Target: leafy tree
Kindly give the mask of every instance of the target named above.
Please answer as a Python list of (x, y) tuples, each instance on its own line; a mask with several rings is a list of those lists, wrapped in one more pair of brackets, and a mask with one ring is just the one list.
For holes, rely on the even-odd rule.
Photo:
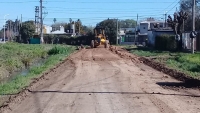
[(108, 37), (109, 40), (111, 44), (115, 44), (116, 42), (116, 38), (117, 30), (116, 32), (117, 28), (117, 19), (108, 19), (106, 20), (105, 20), (97, 24), (97, 26), (99, 26), (105, 28), (105, 33)]
[(81, 34), (83, 34), (88, 35), (92, 33), (94, 28), (91, 26), (87, 26), (83, 25), (82, 28)]
[(30, 38), (33, 37), (33, 36), (35, 32), (35, 27), (36, 29), (34, 22), (35, 21), (27, 21), (22, 23), (22, 28), (21, 26), (20, 31), (22, 38), (23, 42), (26, 43), (27, 43)]
[(119, 23), (119, 27), (122, 28), (134, 28), (136, 25), (136, 21), (132, 19), (127, 19), (125, 20), (120, 20)]

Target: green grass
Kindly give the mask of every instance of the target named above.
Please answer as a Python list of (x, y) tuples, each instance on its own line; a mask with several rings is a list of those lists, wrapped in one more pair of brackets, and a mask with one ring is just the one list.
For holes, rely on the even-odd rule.
[(190, 54), (191, 53), (175, 52), (171, 53), (170, 51), (162, 51), (154, 50), (149, 48), (145, 48), (128, 46), (124, 46), (124, 48), (125, 48), (132, 53), (137, 55), (139, 56), (148, 57), (152, 57), (157, 58), (153, 60), (161, 63), (165, 63), (164, 64), (169, 67), (180, 71), (195, 78), (200, 78), (200, 53)]
[(174, 58), (172, 59), (168, 59), (166, 63), (169, 67), (172, 67), (187, 74), (193, 76), (191, 77), (199, 78), (200, 76), (200, 55), (199, 53), (193, 54), (184, 53), (180, 54)]
[[(37, 45), (25, 44), (11, 43), (7, 43), (5, 44), (0, 44), (0, 62), (0, 66), (1, 68), (5, 68), (9, 73), (11, 73), (16, 70), (18, 70), (24, 67), (27, 65), (31, 64), (35, 59), (41, 58), (45, 58), (47, 56), (47, 52), (54, 46), (52, 45)], [(3, 72), (0, 71), (0, 79), (1, 77)]]
[[(17, 93), (22, 90), (22, 88), (28, 87), (31, 82), (31, 79), (40, 77), (41, 74), (45, 71), (49, 69), (63, 60), (69, 55), (76, 50), (74, 46), (63, 46), (59, 45), (55, 47), (54, 47), (48, 51), (52, 51), (56, 48), (59, 48), (57, 54), (50, 55), (44, 64), (38, 67), (33, 67), (31, 68), (29, 73), (25, 76), (19, 75), (17, 76), (12, 80), (6, 83), (2, 83), (0, 86), (0, 94), (2, 95), (9, 94), (13, 94)], [(43, 46), (45, 46), (44, 44)], [(64, 50), (66, 51), (63, 51)]]
[(167, 51), (162, 51), (154, 50), (149, 48), (143, 47), (129, 46), (123, 46), (132, 53), (137, 55), (140, 56), (147, 57), (156, 56), (160, 56), (165, 55), (170, 53)]

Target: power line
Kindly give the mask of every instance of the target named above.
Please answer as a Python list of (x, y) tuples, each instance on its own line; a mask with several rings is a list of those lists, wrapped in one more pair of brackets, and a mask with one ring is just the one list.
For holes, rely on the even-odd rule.
[(168, 12), (174, 9), (180, 2), (178, 2), (175, 6), (168, 11)]
[[(166, 8), (163, 10), (165, 10), (171, 6), (178, 1), (176, 0)], [(177, 0), (179, 1), (181, 0)]]

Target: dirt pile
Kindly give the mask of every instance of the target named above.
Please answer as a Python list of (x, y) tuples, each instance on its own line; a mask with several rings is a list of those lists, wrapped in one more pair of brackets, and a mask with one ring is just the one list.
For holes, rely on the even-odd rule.
[(130, 59), (135, 63), (143, 63), (138, 59), (140, 58), (130, 53), (126, 50), (119, 47), (114, 46), (110, 46), (109, 50), (110, 48), (110, 52), (111, 51), (116, 54), (120, 56), (122, 58), (126, 59)]
[(111, 51), (116, 54), (118, 54), (121, 58), (130, 59), (135, 63), (143, 63), (151, 67), (168, 75), (169, 75), (174, 78), (185, 83), (188, 86), (195, 87), (199, 87), (200, 85), (200, 80), (196, 79), (193, 78), (181, 72), (174, 69), (171, 69), (160, 63), (154, 61), (150, 59), (143, 57), (139, 57), (130, 53), (126, 50), (119, 47), (114, 46), (110, 46), (110, 51)]
[(159, 63), (147, 58), (141, 57), (138, 59), (143, 62), (145, 64), (157, 70), (169, 75), (174, 78), (178, 80), (182, 81), (188, 85), (193, 86), (193, 87), (198, 86), (196, 87), (200, 86), (200, 80), (196, 79), (193, 78), (181, 72), (174, 69), (171, 69), (167, 67), (163, 64)]

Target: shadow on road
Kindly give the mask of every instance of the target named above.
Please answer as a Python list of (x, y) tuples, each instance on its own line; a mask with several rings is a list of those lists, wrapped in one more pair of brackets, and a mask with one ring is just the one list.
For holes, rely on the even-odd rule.
[(170, 94), (160, 93), (156, 93), (152, 92), (154, 93), (140, 92), (83, 92), (69, 91), (58, 91), (60, 90), (54, 91), (33, 91), (29, 90), (29, 92), (34, 93), (59, 93), (74, 94), (124, 94), (131, 95), (135, 94), (146, 95), (167, 95), (180, 96), (195, 97), (200, 97), (200, 95), (194, 95), (180, 94)]
[(155, 83), (161, 86), (175, 87), (180, 88), (180, 87), (189, 88), (199, 88), (199, 83), (197, 82), (195, 82), (191, 80), (189, 82), (189, 80), (185, 82), (159, 82)]

